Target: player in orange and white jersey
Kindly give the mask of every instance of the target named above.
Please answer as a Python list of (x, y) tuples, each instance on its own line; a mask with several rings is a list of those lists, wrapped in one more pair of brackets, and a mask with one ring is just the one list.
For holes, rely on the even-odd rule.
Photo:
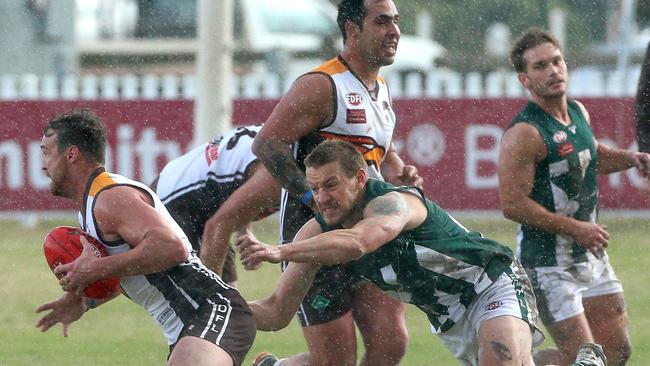
[(44, 332), (58, 323), (62, 323), (66, 337), (69, 325), (98, 304), (94, 300), (83, 298), (81, 294), (87, 285), (103, 278), (119, 277), (122, 290), (129, 299), (147, 310), (162, 330), (169, 344), (169, 365), (241, 365), (255, 337), (255, 324), (250, 310), (238, 291), (224, 282), (219, 276), (207, 268), (195, 254), (188, 239), (154, 192), (143, 184), (105, 171), (106, 132), (102, 122), (89, 111), (81, 110), (58, 116), (51, 120), (44, 129), (41, 147), (43, 154), (43, 170), (51, 179), (50, 191), (53, 195), (68, 198), (78, 207), (80, 227), (103, 244), (111, 255), (99, 258), (94, 255), (87, 240), (82, 237), (83, 252), (74, 262), (57, 266), (54, 270), (65, 293), (57, 300), (40, 306), (36, 312), (48, 311), (36, 324)]
[[(371, 176), (385, 179), (394, 184), (421, 185), (421, 180), (414, 166), (405, 165), (394, 149), (392, 137), (396, 122), (387, 85), (379, 75), (380, 68), (393, 62), (399, 41), (398, 12), (392, 0), (343, 0), (339, 6), (338, 23), (344, 38), (344, 49), (340, 55), (297, 79), (276, 107), (256, 137), (253, 147), (255, 153), (284, 188), (281, 205), (282, 243), (291, 243), (298, 229), (313, 216), (316, 207), (304, 173), (303, 159), (321, 140), (335, 138), (350, 141), (361, 151), (371, 168)], [(302, 364), (356, 364), (356, 337), (354, 323), (358, 325), (364, 340), (366, 350), (361, 365), (398, 364), (406, 349), (407, 337), (403, 305), (381, 293), (377, 287), (354, 276), (343, 266), (328, 266), (321, 270), (299, 309), (299, 317), (310, 352), (281, 361), (283, 365)]]

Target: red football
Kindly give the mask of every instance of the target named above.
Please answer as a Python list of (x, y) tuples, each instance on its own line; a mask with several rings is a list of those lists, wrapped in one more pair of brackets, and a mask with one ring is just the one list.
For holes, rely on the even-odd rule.
[[(79, 239), (82, 234), (90, 243), (93, 248), (94, 254), (98, 257), (107, 256), (108, 253), (103, 245), (99, 241), (77, 228), (65, 226), (59, 226), (50, 231), (46, 236), (44, 242), (44, 252), (46, 260), (51, 270), (61, 264), (70, 263), (80, 256), (83, 248)], [(84, 291), (84, 296), (95, 299), (103, 299), (111, 296), (121, 291), (119, 278), (115, 277), (99, 280), (89, 285)]]

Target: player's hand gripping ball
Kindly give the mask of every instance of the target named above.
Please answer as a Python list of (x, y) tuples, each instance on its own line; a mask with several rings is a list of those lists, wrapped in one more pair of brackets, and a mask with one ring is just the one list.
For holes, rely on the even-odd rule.
[[(83, 235), (91, 245), (94, 253), (97, 257), (109, 256), (107, 250), (99, 241), (77, 228), (65, 226), (59, 226), (50, 231), (46, 236), (44, 242), (44, 252), (46, 260), (51, 270), (61, 264), (66, 264), (72, 262), (81, 255), (83, 249), (79, 236)], [(119, 278), (114, 277), (99, 280), (87, 286), (83, 293), (85, 297), (96, 299), (103, 299), (113, 296), (121, 291)]]

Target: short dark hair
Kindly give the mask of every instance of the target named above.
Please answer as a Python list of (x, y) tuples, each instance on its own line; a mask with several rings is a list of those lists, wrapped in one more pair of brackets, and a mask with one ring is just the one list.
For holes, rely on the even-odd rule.
[(323, 142), (313, 149), (311, 153), (306, 156), (303, 163), (307, 167), (320, 167), (335, 161), (338, 162), (345, 175), (349, 178), (354, 177), (361, 168), (368, 170), (367, 163), (361, 154), (354, 145), (344, 140), (332, 139)]
[(43, 134), (47, 136), (51, 135), (51, 131), (57, 135), (57, 148), (60, 153), (70, 146), (75, 146), (86, 156), (90, 158), (97, 163), (104, 164), (107, 140), (105, 127), (99, 118), (91, 111), (87, 109), (77, 109), (70, 112), (58, 115), (49, 121), (43, 130)]
[(523, 55), (526, 50), (536, 47), (544, 43), (550, 43), (559, 49), (561, 49), (559, 41), (549, 32), (540, 28), (530, 28), (522, 34), (514, 43), (511, 49), (510, 56), (510, 60), (513, 65), (516, 72), (521, 73), (526, 72), (526, 64)]
[(351, 21), (356, 24), (362, 29), (363, 19), (367, 15), (367, 10), (364, 4), (366, 0), (342, 0), (339, 5), (338, 8), (337, 22), (343, 38), (343, 42), (345, 43), (347, 39), (347, 34), (345, 28), (347, 21)]

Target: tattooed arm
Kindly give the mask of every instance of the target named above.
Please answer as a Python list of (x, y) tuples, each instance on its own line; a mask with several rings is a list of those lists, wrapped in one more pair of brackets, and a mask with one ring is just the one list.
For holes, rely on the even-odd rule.
[[(298, 79), (277, 105), (254, 140), (253, 151), (279, 183), (295, 197), (302, 199), (309, 190), (304, 173), (298, 167), (291, 150), (291, 144), (316, 130), (322, 125), (329, 122), (333, 118), (334, 108), (333, 88), (328, 75), (314, 73), (305, 75)], [(314, 209), (315, 204), (312, 198), (308, 204)]]
[[(248, 237), (240, 237), (238, 243), (238, 249), (244, 262), (251, 262), (266, 261), (276, 263), (282, 261), (318, 263), (328, 265), (353, 261), (391, 241), (404, 230), (409, 230), (421, 224), (426, 217), (427, 212), (423, 202), (416, 196), (410, 193), (392, 192), (371, 200), (365, 208), (363, 214), (363, 218), (350, 228), (329, 231), (304, 240), (294, 241), (292, 245), (270, 246)], [(310, 226), (315, 228), (320, 225), (313, 219), (302, 228)]]

